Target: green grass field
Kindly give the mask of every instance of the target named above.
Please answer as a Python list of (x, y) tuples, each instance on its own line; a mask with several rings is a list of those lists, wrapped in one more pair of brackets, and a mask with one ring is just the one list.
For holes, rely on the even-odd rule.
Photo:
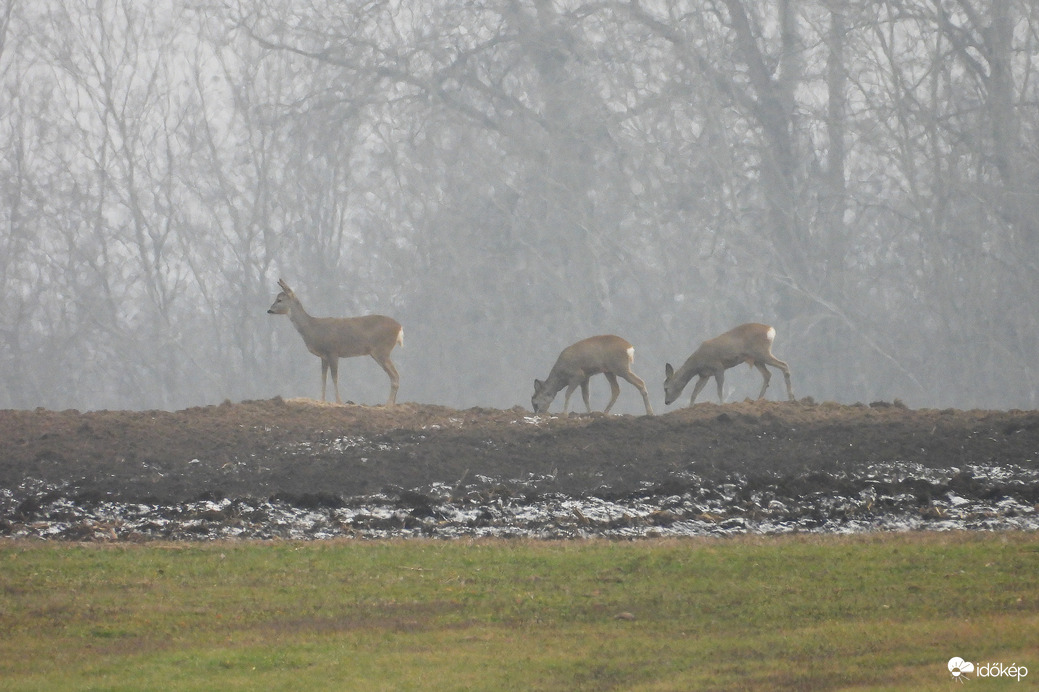
[(275, 542), (84, 545), (0, 541), (0, 687), (5, 690), (707, 690), (953, 689), (956, 684), (945, 666), (951, 657), (1029, 667), (1026, 679), (972, 679), (972, 689), (1033, 689), (1039, 681), (1039, 535), (971, 533), (636, 541), (523, 541)]

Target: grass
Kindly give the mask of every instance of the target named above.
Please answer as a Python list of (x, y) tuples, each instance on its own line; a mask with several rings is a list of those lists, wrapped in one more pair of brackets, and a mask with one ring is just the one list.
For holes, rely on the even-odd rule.
[[(642, 541), (438, 541), (83, 545), (0, 542), (0, 683), (4, 690), (711, 690), (950, 689), (949, 657), (1028, 666), (1030, 679), (1039, 676), (1039, 535), (960, 533)], [(1023, 689), (1016, 681), (985, 679), (984, 689)]]

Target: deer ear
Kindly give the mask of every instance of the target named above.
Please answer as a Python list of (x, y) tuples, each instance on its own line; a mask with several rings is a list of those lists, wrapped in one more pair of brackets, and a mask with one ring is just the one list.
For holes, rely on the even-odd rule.
[(666, 363), (665, 366), (665, 372), (666, 378), (671, 378), (674, 372), (673, 368), (670, 363)]
[(292, 290), (283, 279), (279, 279), (278, 284), (281, 289), (288, 294), (292, 295)]
[(536, 394), (538, 392), (543, 388), (544, 384), (543, 382), (535, 378), (534, 383), (534, 388)]

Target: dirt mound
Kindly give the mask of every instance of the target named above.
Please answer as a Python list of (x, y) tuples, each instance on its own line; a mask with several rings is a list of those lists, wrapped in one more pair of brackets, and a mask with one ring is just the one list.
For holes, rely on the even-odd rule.
[(703, 404), (652, 417), (608, 416), (535, 417), (526, 410), (457, 409), (406, 403), (391, 408), (329, 405), (307, 400), (273, 399), (188, 409), (180, 411), (0, 411), (0, 487), (14, 488), (28, 476), (45, 482), (73, 484), (81, 491), (125, 500), (170, 502), (194, 499), (203, 494), (242, 495), (364, 494), (390, 487), (412, 488), (479, 475), (493, 478), (552, 477), (560, 492), (583, 493), (606, 489), (623, 494), (643, 483), (666, 480), (674, 471), (693, 466), (701, 476), (721, 478), (730, 473), (770, 475), (795, 470), (833, 471), (888, 461), (912, 462), (931, 468), (959, 467), (967, 464), (1036, 466), (1039, 459), (1039, 412), (1027, 411), (909, 410), (898, 405), (845, 406), (832, 404), (753, 402), (723, 405)]
[[(411, 403), (385, 408), (276, 399), (173, 411), (0, 411), (0, 490), (7, 492), (6, 524), (30, 521), (56, 492), (79, 503), (117, 502), (167, 506), (204, 499), (263, 498), (303, 507), (340, 507), (351, 498), (387, 493), (413, 513), (432, 512), (431, 488), (462, 489), (486, 500), (498, 492), (540, 501), (548, 494), (613, 501), (640, 495), (695, 498), (722, 486), (737, 488), (726, 495), (733, 503), (775, 508), (806, 497), (877, 495), (925, 505), (934, 492), (995, 500), (1012, 494), (1018, 507), (1039, 504), (1039, 485), (1030, 481), (1039, 469), (1039, 411), (910, 410), (898, 404), (842, 405), (810, 402), (746, 402), (720, 406), (706, 403), (656, 416), (606, 416), (536, 417), (526, 410), (455, 409)], [(893, 463), (918, 470), (915, 477), (926, 476), (929, 469), (943, 470), (941, 485), (900, 475), (887, 479), (877, 469)], [(971, 468), (1016, 469), (1002, 489), (989, 471), (983, 484), (974, 478)]]

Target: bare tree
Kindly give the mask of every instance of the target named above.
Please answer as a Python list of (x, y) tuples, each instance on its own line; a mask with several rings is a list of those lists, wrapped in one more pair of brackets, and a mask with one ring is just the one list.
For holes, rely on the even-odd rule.
[[(503, 0), (339, 3), (241, 0), (217, 6), (144, 7), (126, 0), (97, 4), (49, 0), (33, 4), (0, 0), (0, 280), (7, 296), (0, 320), (3, 401), (8, 405), (171, 407), (221, 399), (303, 393), (288, 376), (309, 362), (264, 316), (270, 282), (280, 275), (305, 276), (313, 309), (324, 314), (392, 313), (408, 326), (410, 347), (401, 350), (402, 399), (505, 406), (522, 403), (547, 347), (592, 333), (622, 332), (638, 342), (641, 362), (658, 363), (737, 322), (766, 321), (799, 346), (786, 354), (807, 395), (848, 401), (900, 396), (912, 404), (1037, 405), (1035, 317), (1026, 298), (1039, 288), (1036, 236), (1039, 114), (1034, 60), (1039, 11), (1033, 2), (813, 0), (686, 2)], [(68, 383), (57, 383), (49, 361), (74, 347), (85, 358)], [(358, 399), (382, 400), (377, 384)], [(838, 363), (859, 363), (850, 378)]]

